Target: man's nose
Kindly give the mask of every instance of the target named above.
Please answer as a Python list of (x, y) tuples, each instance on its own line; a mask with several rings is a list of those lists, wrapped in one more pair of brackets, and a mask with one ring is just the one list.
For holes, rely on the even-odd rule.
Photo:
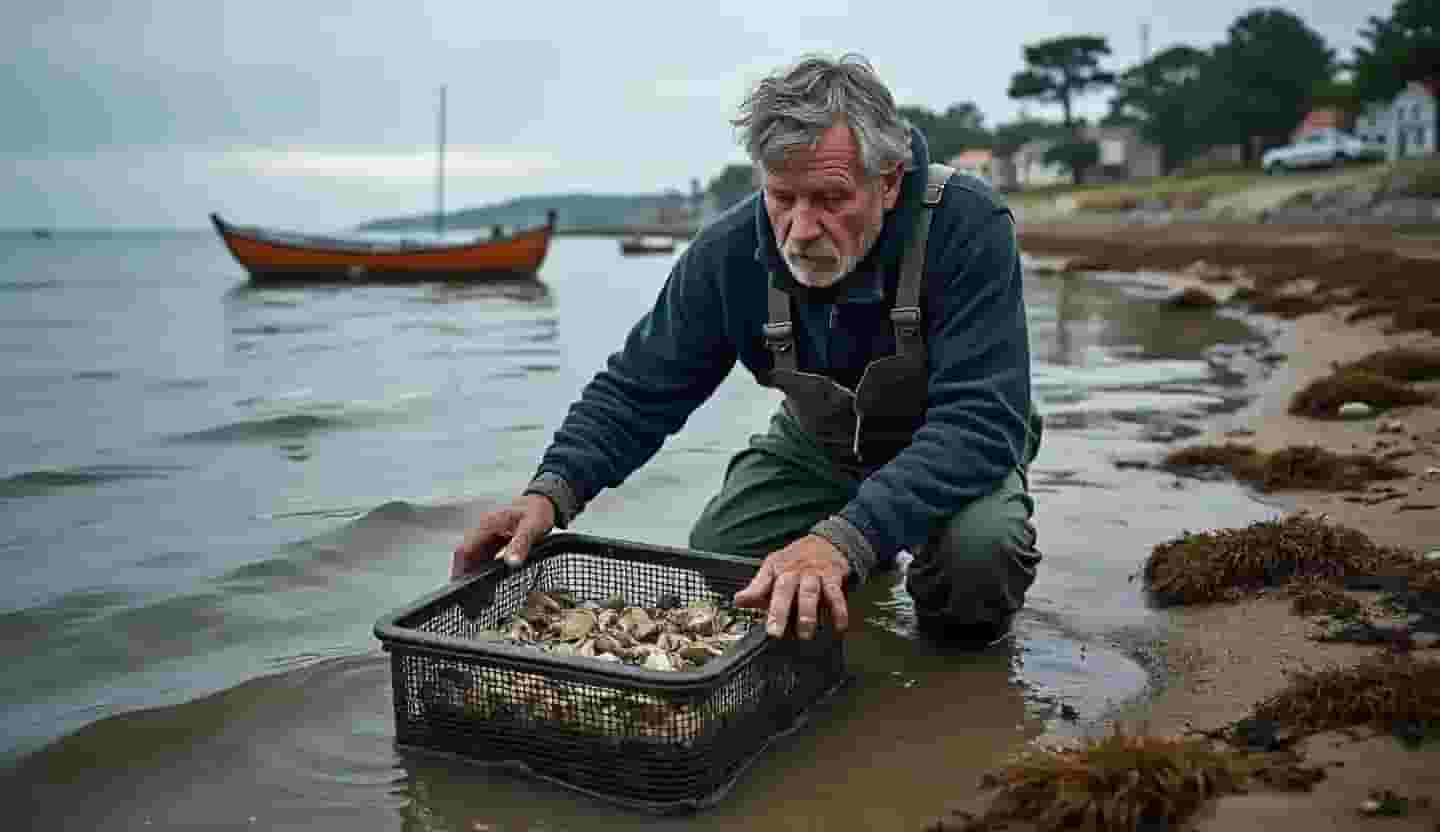
[(812, 208), (802, 202), (796, 206), (793, 212), (789, 236), (800, 242), (806, 242), (816, 239), (821, 236), (823, 232)]

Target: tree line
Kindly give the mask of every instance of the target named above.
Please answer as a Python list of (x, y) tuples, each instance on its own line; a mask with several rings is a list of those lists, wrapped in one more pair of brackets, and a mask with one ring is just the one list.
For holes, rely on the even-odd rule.
[[(1080, 134), (1087, 121), (1074, 113), (1080, 98), (1110, 91), (1109, 108), (1100, 125), (1133, 125), (1143, 138), (1161, 149), (1163, 172), (1172, 173), (1212, 147), (1238, 144), (1247, 165), (1265, 148), (1283, 143), (1311, 109), (1330, 106), (1354, 115), (1370, 102), (1388, 101), (1412, 80), (1440, 81), (1440, 0), (1395, 0), (1390, 16), (1369, 16), (1351, 60), (1341, 60), (1320, 34), (1291, 12), (1280, 8), (1257, 8), (1233, 20), (1223, 41), (1205, 48), (1182, 44), (1162, 49), (1136, 65), (1115, 72), (1101, 65), (1112, 53), (1106, 36), (1072, 34), (1023, 46), (1024, 68), (1013, 74), (1007, 92), (1010, 98), (1058, 108), (1059, 121), (1026, 117), (987, 128), (982, 111), (971, 101), (961, 101), (939, 112), (916, 106), (901, 107), (900, 112), (927, 136), (933, 158), (946, 160), (966, 149), (986, 148), (1007, 156), (1032, 139), (1053, 140), (1044, 161), (1061, 165), (1077, 175), (1098, 162), (1099, 148)], [(729, 165), (709, 183), (708, 190), (720, 209), (734, 203), (755, 189), (750, 165)]]

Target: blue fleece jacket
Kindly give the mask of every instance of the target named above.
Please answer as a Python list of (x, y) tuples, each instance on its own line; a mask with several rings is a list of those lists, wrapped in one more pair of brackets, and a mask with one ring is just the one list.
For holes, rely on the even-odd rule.
[[(771, 281), (796, 296), (797, 363), (802, 370), (822, 373), (853, 389), (866, 363), (894, 353), (894, 333), (888, 317), (905, 244), (921, 206), (929, 155), (922, 135), (912, 132), (913, 163), (905, 175), (896, 207), (888, 212), (875, 246), (855, 271), (833, 287), (817, 290), (797, 284), (782, 262), (760, 193), (754, 194), (704, 228), (679, 258), (652, 309), (633, 327), (623, 346), (585, 388), (555, 436), (528, 491), (555, 499), (562, 527), (603, 488), (615, 486), (654, 455), (727, 376), (737, 359), (763, 384), (774, 364), (760, 334), (767, 317), (767, 288)], [(851, 533), (827, 536), (844, 550), (860, 577), (901, 548), (913, 549), (926, 541), (935, 525), (993, 489), (1033, 451), (1029, 350), (1020, 265), (1011, 213), (988, 186), (971, 176), (955, 175), (933, 217), (927, 245), (923, 299), (930, 373), (926, 420), (909, 445), (863, 481), (855, 498), (828, 525)]]

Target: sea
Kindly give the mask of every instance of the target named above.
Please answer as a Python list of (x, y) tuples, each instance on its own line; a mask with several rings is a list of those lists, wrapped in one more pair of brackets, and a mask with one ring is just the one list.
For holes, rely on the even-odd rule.
[[(1153, 647), (1168, 625), (1135, 578), (1152, 546), (1184, 533), (1274, 518), (1283, 509), (1232, 483), (1179, 478), (1146, 465), (1217, 417), (1244, 406), (1274, 332), (1236, 312), (1170, 306), (1156, 275), (1060, 275), (1035, 262), (1025, 277), (1035, 390), (1048, 433), (1031, 473), (1043, 565), (1010, 641), (984, 651), (957, 652), (917, 637), (901, 578), (881, 574), (855, 595), (846, 655), (852, 682), (811, 714), (800, 730), (773, 743), (718, 805), (686, 817), (651, 817), (535, 780), (396, 747), (390, 663), (372, 629), (379, 618), (447, 585), (452, 548), (482, 511), (507, 503), (527, 480), (568, 406), (662, 289), (675, 255), (621, 256), (616, 239), (559, 237), (536, 280), (480, 285), (253, 285), (211, 231), (0, 233), (0, 497), (0, 781), (9, 829), (541, 830), (658, 829), (918, 829), (1008, 754), (1046, 736), (1081, 736), (1117, 709), (1153, 694), (1165, 677)], [(720, 485), (729, 456), (764, 426), (779, 400), (739, 368), (645, 467), (591, 504), (574, 530), (651, 544), (685, 546), (689, 524)]]

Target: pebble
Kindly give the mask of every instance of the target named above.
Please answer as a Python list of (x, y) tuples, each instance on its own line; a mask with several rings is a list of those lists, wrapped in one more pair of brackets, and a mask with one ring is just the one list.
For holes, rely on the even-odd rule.
[(1389, 419), (1381, 419), (1377, 424), (1376, 429), (1378, 433), (1385, 434), (1402, 434), (1406, 431), (1403, 424), (1397, 421)]
[(1359, 810), (1362, 814), (1369, 815), (1377, 815), (1381, 809), (1381, 805), (1380, 801), (1370, 798), (1361, 802), (1359, 806)]
[(1366, 403), (1355, 401), (1350, 401), (1341, 405), (1338, 411), (1339, 418), (1350, 419), (1363, 419), (1372, 416), (1375, 412), (1373, 407)]

